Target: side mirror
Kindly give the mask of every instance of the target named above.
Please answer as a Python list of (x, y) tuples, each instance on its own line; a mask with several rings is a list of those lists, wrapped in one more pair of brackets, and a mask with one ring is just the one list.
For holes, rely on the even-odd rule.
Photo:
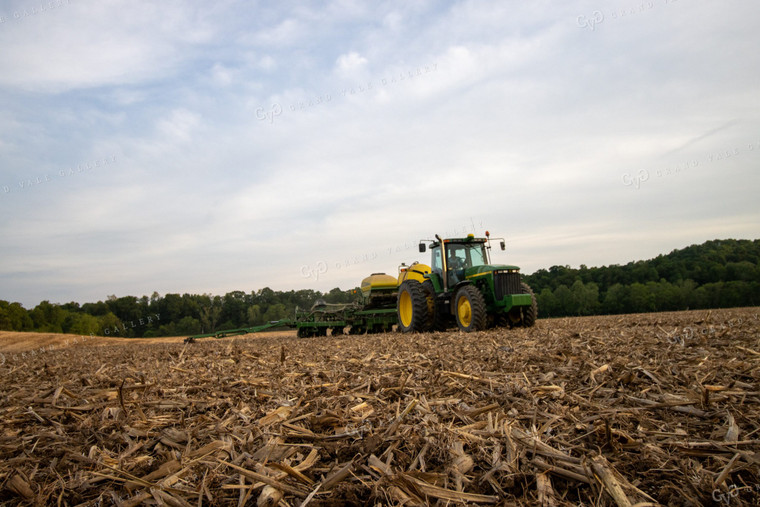
[(424, 253), (426, 250), (426, 245), (424, 243), (420, 243), (418, 247), (419, 247), (419, 251), (420, 253)]
[(500, 247), (503, 252), (505, 249), (505, 242), (503, 239), (500, 243)]

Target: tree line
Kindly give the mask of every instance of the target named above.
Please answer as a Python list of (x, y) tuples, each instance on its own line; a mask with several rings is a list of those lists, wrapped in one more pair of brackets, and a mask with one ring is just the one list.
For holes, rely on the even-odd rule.
[(537, 295), (540, 317), (549, 317), (670, 311), (693, 309), (753, 306), (760, 306), (760, 240), (737, 240), (730, 239), (709, 241), (699, 245), (694, 245), (645, 261), (631, 262), (625, 265), (614, 265), (589, 268), (583, 265), (576, 269), (565, 266), (554, 266), (547, 270), (542, 269), (523, 277)]
[(265, 323), (295, 317), (296, 308), (309, 309), (319, 300), (331, 303), (344, 303), (356, 300), (355, 289), (345, 291), (337, 288), (325, 293), (313, 290), (275, 291), (267, 287), (255, 292), (233, 291), (221, 296), (185, 294), (168, 294), (161, 296), (155, 292), (149, 297), (126, 296), (122, 297), (110, 296), (104, 301), (81, 304), (74, 302), (59, 305), (44, 301), (28, 311), (20, 304), (0, 300), (0, 330), (20, 331), (142, 338), (165, 336), (184, 336), (212, 332), (218, 330), (257, 326)]
[[(693, 245), (649, 260), (599, 267), (553, 266), (523, 277), (537, 295), (540, 318), (585, 315), (629, 313), (746, 306), (760, 306), (760, 240), (729, 240), (711, 240), (701, 245)], [(133, 337), (183, 336), (251, 326), (294, 317), (296, 308), (307, 309), (320, 299), (330, 303), (346, 303), (358, 299), (357, 288), (349, 290), (333, 289), (327, 293), (311, 290), (274, 291), (268, 287), (251, 292), (233, 291), (222, 296), (183, 294), (117, 297), (113, 295), (96, 303), (78, 303), (54, 304), (44, 300), (29, 311), (20, 304), (0, 300), (0, 330), (63, 333), (85, 335)]]

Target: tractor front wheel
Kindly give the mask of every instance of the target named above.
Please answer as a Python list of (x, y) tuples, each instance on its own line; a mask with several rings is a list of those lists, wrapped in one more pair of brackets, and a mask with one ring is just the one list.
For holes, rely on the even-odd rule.
[(430, 325), (430, 321), (427, 298), (421, 284), (415, 280), (405, 280), (399, 288), (397, 298), (398, 330), (405, 333), (414, 332), (423, 332), (428, 330)]
[(454, 308), (456, 320), (461, 331), (468, 332), (479, 331), (485, 329), (487, 317), (485, 302), (481, 293), (474, 285), (465, 285), (458, 290), (455, 297), (455, 304)]
[(525, 283), (521, 283), (522, 294), (530, 294), (532, 302), (530, 306), (523, 308), (522, 312), (522, 323), (523, 327), (532, 327), (535, 323), (537, 316), (538, 310), (536, 298), (530, 286)]

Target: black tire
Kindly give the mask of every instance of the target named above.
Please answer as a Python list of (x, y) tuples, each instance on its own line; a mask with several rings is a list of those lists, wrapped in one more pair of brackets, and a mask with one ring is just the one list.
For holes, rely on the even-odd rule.
[(331, 329), (331, 336), (340, 336), (344, 334), (344, 328), (342, 327), (334, 327), (332, 328)]
[(494, 316), (493, 321), (493, 326), (496, 327), (508, 327), (509, 325), (509, 320), (506, 314), (498, 314)]
[(453, 308), (457, 324), (460, 330), (467, 332), (479, 331), (486, 328), (487, 320), (486, 305), (483, 297), (479, 290), (474, 285), (466, 285), (457, 290), (453, 303)]
[(359, 325), (352, 325), (349, 330), (349, 335), (361, 335), (365, 333), (366, 332), (365, 328)]
[(405, 280), (398, 289), (397, 303), (398, 330), (404, 333), (417, 332), (424, 332), (430, 329), (430, 319), (427, 298), (421, 284), (415, 280)]
[(427, 300), (429, 315), (429, 329), (436, 331), (444, 331), (447, 327), (447, 321), (449, 316), (440, 309), (439, 305), (436, 304), (436, 295), (432, 281), (428, 279), (423, 282), (422, 286), (426, 296)]
[(537, 300), (531, 288), (526, 283), (522, 282), (521, 283), (522, 294), (530, 294), (532, 302), (529, 307), (523, 307), (522, 312), (522, 327), (530, 327), (534, 326), (537, 318), (538, 312)]

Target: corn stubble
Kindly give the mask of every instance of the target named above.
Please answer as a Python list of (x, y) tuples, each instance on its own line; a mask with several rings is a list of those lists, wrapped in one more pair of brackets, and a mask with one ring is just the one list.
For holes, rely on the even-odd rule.
[(540, 320), (534, 328), (463, 333), (389, 334), (302, 339), (282, 335), (180, 343), (83, 344), (1, 365), (0, 503), (64, 505), (225, 505), (438, 504), (603, 505), (706, 504), (725, 497), (735, 505), (760, 503), (760, 326), (757, 309), (722, 310)]

